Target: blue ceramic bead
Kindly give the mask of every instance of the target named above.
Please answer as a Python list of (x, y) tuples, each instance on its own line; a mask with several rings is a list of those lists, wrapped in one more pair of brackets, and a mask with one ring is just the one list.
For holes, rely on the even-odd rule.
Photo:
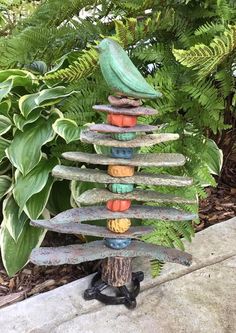
[(111, 153), (112, 157), (117, 158), (124, 158), (129, 159), (133, 157), (133, 149), (131, 148), (116, 147), (112, 147), (111, 149)]
[(125, 248), (130, 245), (131, 241), (131, 239), (129, 238), (106, 238), (104, 241), (106, 246), (113, 249), (121, 249)]

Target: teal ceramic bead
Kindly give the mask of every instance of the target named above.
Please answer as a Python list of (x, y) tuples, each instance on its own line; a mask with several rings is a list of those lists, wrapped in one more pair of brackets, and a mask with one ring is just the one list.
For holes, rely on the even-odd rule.
[(132, 192), (134, 188), (134, 185), (132, 184), (121, 184), (118, 183), (114, 184), (110, 184), (109, 183), (108, 188), (111, 192), (116, 193), (122, 194)]
[(136, 138), (136, 133), (134, 132), (130, 132), (128, 133), (115, 133), (112, 135), (114, 139), (121, 141), (125, 141), (134, 140), (132, 139)]
[(117, 158), (124, 158), (129, 159), (133, 157), (133, 149), (131, 148), (116, 147), (112, 147), (111, 149), (111, 153), (112, 157)]
[(131, 241), (131, 239), (129, 238), (106, 238), (104, 241), (106, 246), (113, 249), (121, 249), (125, 248), (130, 245)]

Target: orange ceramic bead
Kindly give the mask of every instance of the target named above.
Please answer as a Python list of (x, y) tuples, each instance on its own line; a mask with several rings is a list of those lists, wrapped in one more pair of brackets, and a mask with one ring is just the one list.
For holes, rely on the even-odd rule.
[(108, 209), (114, 212), (120, 212), (125, 211), (129, 209), (131, 205), (131, 200), (109, 200), (106, 205), (107, 209)]
[(107, 122), (112, 125), (120, 127), (132, 127), (136, 125), (137, 123), (137, 117), (135, 116), (126, 115), (118, 114), (108, 114), (107, 117)]
[(132, 166), (114, 165), (109, 165), (108, 168), (107, 172), (110, 176), (115, 177), (129, 177), (134, 175), (134, 167)]

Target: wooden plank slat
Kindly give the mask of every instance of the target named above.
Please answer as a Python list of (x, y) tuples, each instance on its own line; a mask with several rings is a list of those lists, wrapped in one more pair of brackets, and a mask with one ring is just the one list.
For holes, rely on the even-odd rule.
[(157, 191), (147, 190), (136, 189), (131, 192), (123, 194), (115, 193), (112, 192), (107, 189), (93, 189), (83, 192), (76, 200), (79, 204), (86, 205), (90, 205), (107, 202), (109, 200), (113, 200), (117, 199), (122, 200), (132, 200), (144, 202), (168, 203), (179, 203), (192, 204), (196, 204), (196, 200), (187, 199), (182, 197), (175, 196), (175, 195), (159, 193)]
[(50, 219), (46, 220), (32, 220), (31, 223), (35, 225), (41, 221), (48, 221), (52, 226), (60, 224), (77, 223), (106, 219), (127, 218), (145, 219), (147, 220), (149, 219), (171, 221), (175, 221), (192, 220), (197, 218), (197, 215), (192, 213), (186, 212), (173, 208), (159, 207), (139, 205), (132, 205), (128, 210), (121, 212), (114, 212), (109, 210), (104, 206), (94, 206), (75, 208), (67, 210), (61, 213)]
[(83, 162), (91, 164), (112, 165), (123, 165), (138, 166), (149, 167), (153, 166), (160, 167), (164, 167), (181, 166), (185, 164), (185, 159), (184, 155), (175, 153), (164, 153), (142, 154), (136, 154), (133, 158), (129, 159), (115, 158), (108, 156), (104, 154), (92, 154), (80, 152), (66, 152), (62, 154), (65, 159), (78, 162)]
[(120, 114), (137, 116), (144, 115), (157, 115), (158, 113), (158, 111), (152, 108), (139, 106), (140, 107), (131, 107), (127, 108), (121, 107), (117, 107), (109, 105), (96, 105), (92, 107), (95, 111), (105, 112), (115, 114)]
[(49, 220), (35, 220), (31, 221), (31, 225), (44, 228), (53, 231), (61, 233), (70, 234), (77, 234), (93, 236), (111, 238), (139, 238), (145, 234), (151, 233), (154, 229), (153, 227), (145, 226), (130, 227), (129, 230), (124, 233), (116, 233), (112, 232), (103, 226), (99, 226), (86, 224), (76, 223), (68, 223), (60, 224), (53, 223)]
[(105, 170), (89, 169), (63, 166), (58, 164), (52, 171), (53, 176), (60, 178), (71, 180), (77, 180), (89, 182), (95, 182), (107, 184), (112, 183), (135, 184), (155, 185), (174, 186), (188, 186), (192, 184), (192, 179), (188, 177), (174, 176), (163, 174), (159, 175), (137, 172), (133, 176), (127, 177), (113, 177), (107, 174)]
[(121, 127), (115, 126), (108, 124), (94, 124), (89, 126), (88, 125), (89, 130), (97, 132), (108, 133), (121, 133), (140, 132), (147, 132), (145, 133), (157, 131), (160, 127), (159, 126), (145, 125), (138, 125), (131, 127)]
[(185, 252), (179, 250), (146, 243), (139, 241), (132, 241), (130, 245), (124, 249), (116, 250), (109, 248), (104, 245), (104, 241), (97, 241), (81, 245), (79, 244), (53, 248), (51, 247), (42, 247), (33, 250), (30, 257), (30, 261), (38, 265), (51, 265), (74, 264), (78, 264), (82, 262), (90, 261), (110, 257), (120, 256), (125, 257), (133, 257), (142, 256), (154, 258), (164, 262), (171, 262), (189, 266), (191, 263), (192, 256)]
[(177, 134), (161, 133), (163, 134), (150, 134), (140, 135), (135, 138), (135, 139), (128, 141), (120, 141), (112, 138), (111, 135), (102, 133), (97, 133), (92, 131), (86, 130), (81, 132), (80, 140), (83, 142), (93, 144), (115, 147), (128, 147), (132, 148), (136, 147), (151, 146), (165, 142), (170, 141), (177, 140), (180, 136)]

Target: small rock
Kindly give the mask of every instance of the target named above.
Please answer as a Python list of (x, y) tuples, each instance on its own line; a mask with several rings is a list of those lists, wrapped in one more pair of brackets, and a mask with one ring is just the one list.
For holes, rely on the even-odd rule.
[(141, 100), (134, 99), (130, 99), (126, 97), (117, 97), (110, 95), (108, 98), (109, 103), (114, 106), (121, 107), (137, 107), (141, 105), (143, 105), (142, 104)]

